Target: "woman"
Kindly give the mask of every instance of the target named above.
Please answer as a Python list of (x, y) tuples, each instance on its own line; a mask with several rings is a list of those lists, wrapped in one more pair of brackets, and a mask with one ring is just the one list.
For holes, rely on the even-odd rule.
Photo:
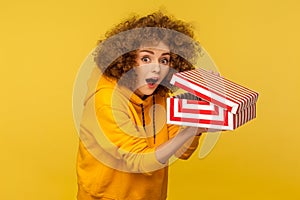
[(159, 11), (141, 18), (133, 17), (118, 25), (107, 33), (105, 40), (100, 41), (95, 53), (95, 60), (99, 70), (95, 87), (90, 85), (92, 93), (87, 96), (80, 131), (80, 142), (77, 165), (78, 183), (78, 199), (91, 199), (148, 200), (161, 200), (167, 198), (168, 165), (174, 156), (183, 159), (188, 159), (198, 146), (200, 135), (207, 129), (188, 127), (182, 130), (179, 126), (166, 124), (166, 99), (171, 93), (173, 88), (168, 82), (173, 73), (193, 69), (192, 62), (199, 52), (199, 45), (193, 41), (193, 35), (190, 25), (184, 22), (168, 16)]

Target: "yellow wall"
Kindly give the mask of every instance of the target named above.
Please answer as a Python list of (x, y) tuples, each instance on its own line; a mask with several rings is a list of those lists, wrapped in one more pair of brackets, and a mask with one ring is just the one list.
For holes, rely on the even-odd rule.
[(256, 0), (248, 1), (232, 0), (224, 1), (216, 0), (204, 1), (188, 0), (182, 1), (166, 0), (88, 1), (53, 0), (55, 1), (14, 0), (16, 1), (0, 1), (0, 65), (1, 111), (0, 168), (1, 188), (0, 199), (60, 200), (75, 199), (76, 189), (76, 180), (75, 165), (78, 140), (72, 116), (72, 90), (77, 71), (85, 58), (94, 47), (98, 38), (109, 28), (132, 12), (143, 14), (161, 7), (177, 17), (195, 23), (199, 40), (215, 61), (222, 76), (249, 87), (260, 93), (257, 109), (258, 118), (232, 132), (225, 132), (209, 156), (201, 160), (197, 158), (197, 153), (188, 161), (177, 162), (171, 166), (169, 192), (169, 200), (218, 199), (300, 199), (300, 160), (299, 151), (300, 137), (298, 127), (299, 115), (299, 71), (300, 67), (299, 54), (300, 41), (299, 37), (300, 3), (295, 0)]

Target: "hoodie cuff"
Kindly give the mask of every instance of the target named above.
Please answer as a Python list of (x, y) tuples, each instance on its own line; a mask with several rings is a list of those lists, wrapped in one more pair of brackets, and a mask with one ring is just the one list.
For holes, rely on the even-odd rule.
[(143, 160), (142, 165), (142, 169), (144, 173), (151, 174), (151, 172), (161, 169), (167, 166), (169, 164), (167, 163), (163, 164), (158, 161), (156, 157), (155, 151), (153, 148), (153, 151), (145, 154)]

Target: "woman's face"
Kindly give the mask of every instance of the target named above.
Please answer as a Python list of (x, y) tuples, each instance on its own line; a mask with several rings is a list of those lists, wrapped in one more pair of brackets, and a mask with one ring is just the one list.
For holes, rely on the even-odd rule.
[(170, 54), (169, 48), (163, 43), (161, 41), (158, 45), (151, 47), (142, 47), (138, 50), (137, 55), (136, 62), (138, 66), (134, 68), (137, 75), (137, 83), (135, 92), (138, 96), (142, 97), (145, 95), (151, 95), (162, 81), (168, 73), (169, 70)]

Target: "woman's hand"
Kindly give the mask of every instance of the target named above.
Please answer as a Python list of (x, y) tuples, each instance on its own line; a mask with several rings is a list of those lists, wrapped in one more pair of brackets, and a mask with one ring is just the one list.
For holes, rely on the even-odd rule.
[(201, 133), (208, 132), (208, 128), (204, 128), (200, 127), (198, 128), (197, 129), (197, 134), (196, 132), (195, 136), (200, 136), (203, 134)]
[(215, 75), (220, 77), (220, 73), (218, 72), (212, 71), (214, 70), (209, 70), (209, 72)]
[(208, 128), (196, 127), (192, 127), (188, 126), (190, 127), (185, 127), (183, 128), (185, 133), (186, 134), (190, 134), (192, 136), (199, 136), (203, 133), (208, 131)]
[(196, 136), (200, 136), (203, 134), (201, 133), (208, 132), (218, 132), (223, 131), (218, 129), (213, 129), (198, 127), (199, 128), (193, 127), (188, 127), (185, 129), (191, 129), (187, 131), (191, 132), (190, 133), (195, 135)]

